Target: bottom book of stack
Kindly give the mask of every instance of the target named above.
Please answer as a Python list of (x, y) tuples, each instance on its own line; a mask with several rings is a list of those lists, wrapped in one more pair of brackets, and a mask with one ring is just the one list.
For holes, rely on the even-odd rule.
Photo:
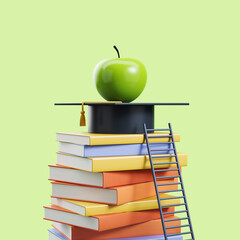
[[(112, 239), (108, 239), (111, 240), (164, 240), (164, 236), (162, 235), (149, 235), (148, 236), (136, 237), (128, 238)], [(70, 239), (66, 237), (56, 229), (54, 227), (53, 229), (49, 229), (49, 240), (67, 240)], [(183, 237), (181, 236), (174, 236), (167, 239), (172, 240), (183, 240)]]
[[(105, 238), (111, 235), (111, 232), (108, 231), (100, 236), (98, 235), (91, 234), (89, 231), (78, 228), (76, 228), (72, 226), (60, 223), (53, 223), (53, 229), (49, 229), (49, 240), (68, 240), (72, 239), (76, 240), (85, 239), (98, 239), (119, 240), (164, 240), (164, 236), (162, 235), (148, 235), (137, 237), (117, 238)], [(168, 237), (169, 240), (183, 240), (183, 238), (181, 235), (177, 236)], [(137, 227), (131, 226), (131, 230), (130, 228), (129, 231), (135, 230), (139, 230), (142, 226), (141, 224), (137, 224), (141, 226)], [(153, 222), (153, 228), (160, 223), (157, 220)], [(119, 232), (124, 232), (124, 227), (123, 229), (119, 229)], [(149, 228), (152, 229), (152, 227)]]

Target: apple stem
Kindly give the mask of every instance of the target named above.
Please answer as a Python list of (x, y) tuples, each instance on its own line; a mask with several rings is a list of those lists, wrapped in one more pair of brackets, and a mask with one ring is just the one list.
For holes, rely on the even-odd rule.
[(119, 59), (120, 57), (120, 56), (118, 48), (114, 45), (113, 48), (117, 51), (118, 57)]

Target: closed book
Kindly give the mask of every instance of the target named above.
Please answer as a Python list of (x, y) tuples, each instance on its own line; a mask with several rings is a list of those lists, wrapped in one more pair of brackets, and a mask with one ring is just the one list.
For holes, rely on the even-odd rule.
[[(59, 142), (59, 152), (70, 154), (82, 157), (97, 157), (118, 156), (139, 155), (147, 155), (148, 153), (147, 146), (144, 142), (144, 144), (129, 144), (107, 145), (82, 145), (73, 143), (63, 142)], [(173, 148), (171, 143), (152, 143), (151, 146), (151, 150), (154, 151), (154, 154), (168, 154), (172, 153), (173, 155), (173, 150), (167, 150)]]
[[(100, 232), (79, 227), (72, 226), (56, 222), (52, 222), (52, 226), (60, 232), (69, 240), (101, 240), (105, 239), (124, 238), (137, 237), (151, 235), (163, 235), (162, 223), (160, 219), (156, 219), (158, 220), (153, 220), (142, 223), (136, 224), (129, 226), (118, 228)], [(165, 223), (165, 227), (172, 227), (181, 225), (181, 222), (178, 217), (172, 216), (166, 219), (171, 219), (175, 221), (169, 221)], [(168, 234), (180, 233), (182, 229), (178, 228), (167, 229)]]
[[(125, 144), (129, 144), (146, 143), (145, 139), (144, 134), (99, 134), (95, 133), (79, 132), (80, 133), (74, 132), (60, 132), (56, 134), (57, 140), (58, 141), (60, 141), (74, 143), (85, 145), (100, 145)], [(166, 138), (160, 137), (162, 138), (149, 138), (150, 143), (151, 142), (169, 142), (171, 139), (167, 137)], [(157, 136), (158, 135), (166, 135), (170, 133), (158, 132), (160, 133), (157, 132), (153, 133), (149, 133), (149, 136), (153, 135)], [(174, 138), (175, 142), (179, 142), (180, 140), (180, 134), (174, 133)]]
[[(125, 238), (121, 238), (107, 239), (110, 240), (165, 240), (165, 239), (164, 235), (149, 235), (147, 236), (135, 237)], [(168, 237), (168, 240), (183, 240), (183, 236), (179, 235), (177, 236)]]
[(67, 240), (67, 238), (57, 230), (53, 228), (54, 229), (48, 229), (49, 235), (49, 240)]
[[(148, 155), (123, 156), (99, 157), (93, 157), (89, 158), (81, 157), (76, 156), (59, 152), (57, 154), (57, 164), (70, 167), (87, 171), (92, 172), (102, 172), (117, 171), (136, 170), (151, 169), (151, 167)], [(169, 157), (161, 158), (153, 158), (153, 163), (166, 163), (175, 162), (175, 158), (169, 155)], [(180, 166), (187, 166), (187, 153), (178, 153), (178, 158)], [(155, 168), (166, 168), (173, 167), (177, 168), (175, 164), (164, 164), (162, 165), (156, 165)]]
[[(129, 238), (111, 239), (107, 239), (110, 240), (165, 240), (164, 235), (151, 235), (147, 236), (137, 237)], [(57, 230), (53, 228), (54, 229), (49, 229), (49, 240), (66, 240), (68, 239)], [(183, 237), (181, 236), (171, 236), (173, 237), (168, 237), (169, 240), (183, 240)]]
[[(156, 219), (160, 219), (160, 214), (158, 209), (153, 210), (130, 212), (119, 213), (104, 215), (88, 216), (84, 216), (54, 205), (44, 207), (45, 211), (45, 215), (44, 219), (58, 222), (74, 226), (81, 227), (93, 230), (100, 231), (104, 231), (109, 230), (140, 223)], [(165, 213), (164, 218), (174, 215), (172, 214), (173, 208), (166, 208), (162, 210)]]
[[(55, 205), (66, 209), (84, 216), (88, 216), (101, 215), (117, 213), (125, 212), (140, 211), (147, 210), (158, 209), (158, 204), (156, 195), (152, 197), (143, 199), (119, 205), (114, 205), (116, 206), (105, 204), (97, 203), (82, 201), (72, 200), (57, 198), (51, 198), (51, 203)], [(165, 205), (175, 205), (180, 203), (180, 199), (168, 199), (166, 200), (161, 200), (161, 204), (163, 208), (164, 206)], [(168, 198), (175, 197), (169, 194), (160, 194), (160, 198)]]
[[(49, 165), (50, 173), (50, 180), (71, 183), (81, 184), (106, 188), (126, 185), (146, 182), (154, 180), (153, 179), (151, 170), (139, 170), (127, 171), (105, 172), (89, 172), (78, 169), (71, 168), (58, 165)], [(165, 171), (156, 173), (156, 177), (167, 177), (174, 176), (178, 175), (178, 170), (172, 171)]]
[[(153, 182), (149, 182), (129, 185), (122, 186), (109, 188), (100, 188), (74, 184), (70, 184), (59, 182), (52, 182), (52, 197), (61, 198), (94, 202), (110, 204), (114, 205), (118, 205), (142, 199), (156, 195), (154, 184)], [(158, 187), (159, 191), (177, 190), (179, 184), (172, 184), (174, 185), (160, 186)], [(178, 179), (174, 178), (175, 179), (171, 179), (164, 181), (158, 181), (158, 184), (172, 183), (176, 183)]]

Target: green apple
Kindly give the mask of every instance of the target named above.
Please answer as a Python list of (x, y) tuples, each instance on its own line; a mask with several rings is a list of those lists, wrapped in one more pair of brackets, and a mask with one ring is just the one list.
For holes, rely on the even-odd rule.
[(114, 47), (118, 54), (118, 58), (114, 59), (106, 59), (102, 61), (97, 64), (94, 70), (93, 77), (95, 85), (99, 93), (102, 97), (108, 101), (115, 101), (130, 102), (137, 98), (141, 93), (146, 85), (147, 75), (146, 69), (143, 64), (139, 61), (135, 59), (125, 58), (121, 58), (118, 50), (116, 46)]

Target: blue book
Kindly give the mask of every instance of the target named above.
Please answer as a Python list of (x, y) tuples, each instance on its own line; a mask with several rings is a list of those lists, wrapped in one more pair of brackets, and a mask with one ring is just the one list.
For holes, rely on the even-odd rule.
[(59, 232), (55, 229), (48, 229), (49, 233), (49, 240), (69, 240), (65, 237)]
[[(98, 157), (119, 156), (140, 155), (147, 155), (148, 153), (146, 144), (130, 144), (108, 145), (83, 145), (71, 143), (63, 142), (59, 142), (59, 152), (70, 154), (82, 157)], [(172, 153), (174, 152), (166, 149), (172, 148), (172, 144), (170, 143), (151, 143), (151, 150), (156, 150), (152, 153), (157, 154), (167, 154)]]

